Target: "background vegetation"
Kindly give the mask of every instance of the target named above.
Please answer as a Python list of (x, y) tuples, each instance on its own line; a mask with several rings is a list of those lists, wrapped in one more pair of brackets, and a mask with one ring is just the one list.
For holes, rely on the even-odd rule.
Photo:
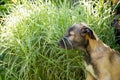
[[(5, 15), (6, 21), (2, 24), (0, 24), (0, 80), (84, 80), (85, 78), (85, 70), (84, 66), (83, 57), (84, 53), (76, 50), (69, 50), (69, 51), (59, 48), (57, 44), (60, 38), (65, 34), (66, 30), (74, 24), (76, 23), (83, 22), (87, 23), (97, 34), (105, 43), (109, 45), (113, 48), (117, 50), (120, 50), (119, 46), (115, 44), (113, 27), (112, 29), (111, 23), (113, 20), (113, 18), (110, 13), (111, 13), (111, 6), (109, 2), (104, 2), (104, 0), (93, 0), (95, 1), (89, 0), (90, 1), (82, 0), (73, 2), (65, 0), (58, 0), (52, 1), (46, 0), (26, 1), (24, 0), (24, 2), (19, 2), (12, 7), (11, 12), (9, 15)], [(59, 1), (60, 2), (55, 2), (55, 1)]]

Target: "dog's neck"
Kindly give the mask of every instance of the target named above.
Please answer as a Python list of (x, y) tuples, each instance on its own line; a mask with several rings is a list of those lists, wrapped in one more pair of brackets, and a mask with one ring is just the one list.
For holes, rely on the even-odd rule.
[(91, 55), (89, 56), (93, 58), (91, 59), (96, 58), (101, 58), (105, 55), (105, 51), (108, 51), (106, 50), (111, 48), (105, 44), (98, 38), (97, 40), (89, 39), (89, 44), (86, 48), (86, 52), (89, 52), (87, 54)]
[(103, 40), (102, 42), (97, 35), (96, 35), (94, 31), (93, 30), (93, 34), (95, 38), (96, 39), (93, 39), (88, 36), (86, 36), (87, 41), (88, 39), (88, 44), (86, 48), (87, 52), (89, 52), (90, 55), (95, 55), (97, 53), (104, 53), (102, 52), (106, 51), (106, 48), (107, 50), (109, 46), (107, 46), (104, 42), (103, 44)]

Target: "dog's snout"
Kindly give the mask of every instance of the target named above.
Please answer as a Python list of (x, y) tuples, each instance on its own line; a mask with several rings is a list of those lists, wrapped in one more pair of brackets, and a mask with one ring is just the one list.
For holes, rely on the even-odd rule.
[(71, 41), (70, 42), (69, 37), (65, 37), (67, 36), (63, 37), (58, 43), (58, 47), (59, 46), (63, 48), (69, 49), (73, 48)]

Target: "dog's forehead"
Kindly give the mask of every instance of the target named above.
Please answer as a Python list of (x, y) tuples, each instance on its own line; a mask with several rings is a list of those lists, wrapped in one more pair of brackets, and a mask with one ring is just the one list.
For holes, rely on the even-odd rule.
[(76, 32), (82, 29), (82, 28), (86, 28), (87, 26), (87, 25), (83, 23), (79, 23), (74, 25), (70, 28), (69, 27), (68, 33), (71, 33)]
[(75, 24), (73, 27), (80, 30), (80, 29), (85, 28), (88, 26), (84, 23), (78, 23), (80, 24)]

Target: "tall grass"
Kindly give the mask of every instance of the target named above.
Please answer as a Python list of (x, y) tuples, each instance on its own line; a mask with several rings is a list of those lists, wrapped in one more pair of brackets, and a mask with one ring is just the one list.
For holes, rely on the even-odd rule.
[(11, 14), (7, 16), (6, 14), (7, 19), (4, 25), (5, 26), (0, 26), (0, 79), (3, 80), (84, 80), (85, 78), (85, 70), (84, 66), (83, 57), (84, 53), (76, 50), (65, 50), (58, 47), (57, 43), (61, 37), (65, 34), (66, 30), (71, 26), (76, 23), (83, 22), (87, 23), (98, 35), (103, 41), (116, 49), (120, 49), (114, 43), (114, 36), (112, 27), (110, 26), (112, 19), (110, 15), (111, 8), (109, 3), (105, 3), (104, 4), (102, 0), (96, 1), (88, 1), (82, 0), (78, 2), (72, 6), (70, 6), (69, 2), (63, 1), (59, 6), (55, 6), (54, 3), (49, 2), (51, 1), (46, 2), (40, 1), (42, 0), (37, 0), (36, 2), (32, 3), (30, 3), (26, 1), (22, 4), (18, 5), (14, 8), (12, 10)]

